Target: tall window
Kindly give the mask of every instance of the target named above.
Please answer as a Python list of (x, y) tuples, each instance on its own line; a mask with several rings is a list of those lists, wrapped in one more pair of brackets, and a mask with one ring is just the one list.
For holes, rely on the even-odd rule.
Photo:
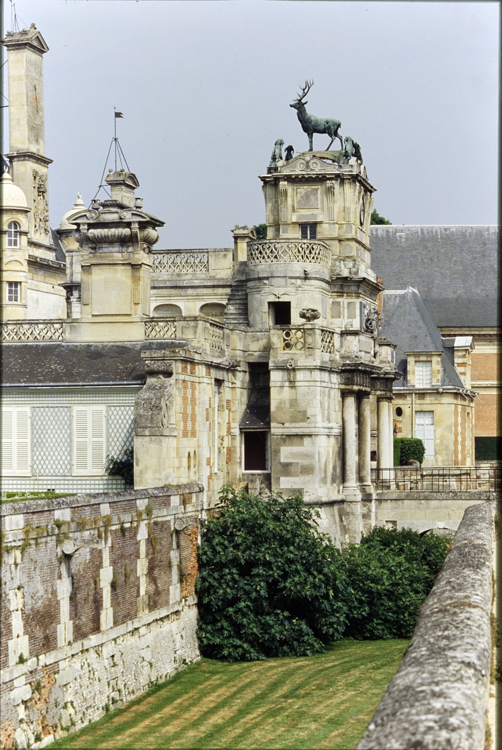
[(427, 459), (434, 458), (435, 453), (434, 442), (434, 411), (417, 411), (415, 414), (415, 437), (421, 439), (425, 446), (425, 458)]
[(30, 475), (30, 407), (3, 407), (2, 412), (2, 475), (6, 476), (13, 475)]
[(415, 361), (415, 387), (428, 387), (432, 385), (432, 362), (428, 361)]
[(73, 408), (73, 475), (102, 475), (104, 471), (106, 449), (105, 406), (79, 406)]
[(20, 302), (20, 282), (7, 282), (7, 302)]
[(300, 224), (300, 235), (301, 239), (308, 239), (315, 240), (317, 237), (317, 224)]
[(16, 222), (9, 222), (7, 229), (7, 248), (19, 248), (19, 233), (20, 225)]

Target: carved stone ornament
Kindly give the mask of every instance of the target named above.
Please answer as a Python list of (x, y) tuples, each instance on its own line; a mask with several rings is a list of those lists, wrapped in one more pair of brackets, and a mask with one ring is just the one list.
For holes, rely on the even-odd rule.
[(367, 306), (365, 312), (365, 317), (364, 321), (363, 330), (375, 336), (377, 335), (379, 323), (379, 315), (377, 307), (373, 307)]
[(154, 229), (150, 227), (147, 227), (140, 232), (140, 240), (150, 246), (155, 244), (159, 239), (159, 233)]
[(47, 197), (47, 179), (45, 175), (41, 175), (37, 170), (33, 170), (33, 213), (34, 229), (35, 233), (50, 235), (49, 214), (49, 209)]
[(299, 311), (299, 317), (306, 320), (308, 322), (312, 322), (317, 319), (321, 317), (321, 313), (317, 309), (313, 308), (306, 308)]
[(89, 229), (88, 234), (89, 240), (94, 244), (123, 244), (131, 241), (131, 230), (128, 228), (113, 228), (99, 229)]
[(173, 420), (173, 387), (172, 364), (164, 360), (159, 361), (151, 360), (146, 360), (147, 380), (145, 385), (136, 398), (134, 419), (136, 435), (163, 435), (168, 434), (170, 426), (174, 427)]

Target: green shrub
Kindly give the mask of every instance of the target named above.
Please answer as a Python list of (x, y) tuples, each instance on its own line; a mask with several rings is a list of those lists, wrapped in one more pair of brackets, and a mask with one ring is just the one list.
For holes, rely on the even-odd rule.
[(421, 464), (425, 455), (425, 447), (423, 441), (417, 438), (400, 438), (400, 465), (406, 465), (410, 460), (414, 460)]
[(267, 224), (261, 224), (257, 225), (254, 225), (253, 228), (255, 230), (256, 234), (256, 239), (259, 240), (263, 240), (267, 239)]
[(435, 535), (421, 535), (408, 529), (398, 531), (377, 527), (357, 545), (351, 544), (341, 552), (315, 528), (315, 510), (305, 506), (299, 495), (289, 499), (273, 496), (267, 499), (251, 496), (228, 487), (222, 492), (223, 510), (221, 517), (208, 520), (199, 552), (199, 575), (197, 586), (199, 605), (198, 637), (203, 656), (231, 661), (262, 659), (275, 656), (306, 655), (321, 651), (327, 643), (341, 638), (368, 639), (408, 638), (412, 635), (421, 605), (427, 596), (444, 561), (449, 540)]
[(376, 526), (369, 535), (363, 537), (360, 545), (349, 545), (343, 552), (343, 559), (346, 565), (346, 583), (343, 596), (348, 612), (348, 622), (344, 636), (358, 639), (410, 638), (415, 627), (421, 605), (428, 595), (443, 564), (448, 546), (448, 539), (434, 534), (421, 535), (409, 529), (391, 530)]
[(199, 575), (197, 586), (199, 605), (198, 638), (203, 656), (231, 661), (263, 659), (276, 656), (307, 655), (324, 650), (324, 644), (342, 638), (346, 620), (345, 606), (342, 602), (338, 570), (341, 566), (341, 555), (328, 538), (318, 532), (313, 524), (316, 511), (305, 506), (300, 495), (288, 499), (272, 496), (265, 500), (226, 487), (221, 496), (224, 506), (222, 517), (209, 520), (205, 528), (199, 553)]
[(124, 481), (125, 485), (130, 487), (134, 486), (134, 460), (133, 447), (122, 451), (122, 454), (118, 457), (108, 455), (106, 459), (105, 470), (108, 475), (115, 476), (120, 476)]
[(394, 438), (393, 445), (393, 453), (394, 459), (393, 466), (401, 466), (401, 438)]

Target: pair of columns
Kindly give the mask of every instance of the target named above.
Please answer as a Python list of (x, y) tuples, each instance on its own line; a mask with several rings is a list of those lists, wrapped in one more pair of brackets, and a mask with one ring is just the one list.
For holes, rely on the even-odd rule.
[[(346, 391), (343, 395), (343, 403), (342, 414), (344, 449), (344, 489), (354, 491), (360, 487), (364, 492), (370, 492), (372, 488), (371, 479), (371, 429), (370, 396), (369, 392)], [(387, 468), (393, 466), (392, 433), (392, 400), (388, 398), (378, 398), (378, 431), (377, 435), (378, 451), (378, 468)], [(356, 436), (356, 419), (358, 427)]]

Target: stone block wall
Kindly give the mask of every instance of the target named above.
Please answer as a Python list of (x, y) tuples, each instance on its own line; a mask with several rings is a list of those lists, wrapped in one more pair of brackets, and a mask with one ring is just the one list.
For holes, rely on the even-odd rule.
[(202, 514), (202, 486), (194, 485), (11, 503), (0, 506), (2, 525), (2, 592), (0, 652), (1, 748), (42, 746), (101, 717), (105, 712), (141, 694), (154, 682), (163, 680), (199, 657), (196, 635), (197, 612), (195, 590), (199, 525)]
[(397, 674), (391, 682), (362, 739), (357, 750), (379, 750), (383, 748), (436, 750), (440, 748), (455, 748), (459, 750), (482, 750), (488, 746), (485, 742), (485, 732), (491, 662), (491, 630), (490, 619), (493, 592), (492, 581), (493, 572), (492, 559), (494, 501), (467, 508), (443, 567), (428, 598), (422, 606), (418, 622)]

